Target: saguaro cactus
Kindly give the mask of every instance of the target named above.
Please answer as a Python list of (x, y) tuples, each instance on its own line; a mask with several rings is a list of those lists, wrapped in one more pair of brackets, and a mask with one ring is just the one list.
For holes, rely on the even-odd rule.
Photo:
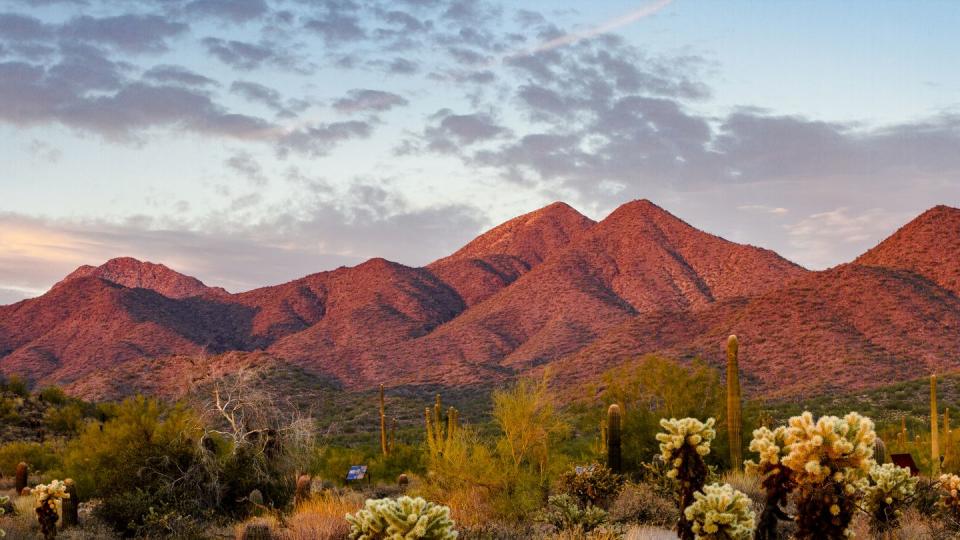
[(931, 474), (935, 477), (939, 474), (940, 464), (940, 455), (938, 429), (939, 417), (937, 403), (937, 383), (936, 374), (932, 374), (930, 378), (930, 402), (931, 424)]
[(79, 520), (78, 515), (80, 500), (77, 491), (75, 483), (72, 479), (68, 478), (64, 480), (65, 489), (68, 496), (62, 502), (62, 512), (61, 521), (64, 528), (78, 525)]
[(614, 472), (618, 474), (622, 472), (621, 424), (621, 413), (620, 408), (616, 403), (609, 406), (607, 413), (607, 466)]
[(20, 462), (16, 468), (15, 483), (16, 493), (20, 495), (27, 486), (28, 480), (29, 466), (24, 462)]
[(384, 384), (379, 384), (379, 401), (380, 423), (380, 440), (382, 455), (387, 456), (389, 453), (389, 448), (387, 434), (385, 407)]
[(444, 426), (442, 414), (442, 404), (440, 395), (437, 393), (435, 404), (431, 411), (430, 407), (425, 408), (425, 420), (427, 441), (430, 452), (434, 457), (443, 455), (448, 441), (453, 437), (459, 425), (459, 415), (457, 409), (450, 407), (447, 414), (446, 426)]
[(742, 469), (742, 439), (741, 435), (742, 423), (742, 401), (739, 377), (738, 356), (739, 343), (736, 335), (730, 335), (727, 341), (727, 370), (726, 374), (727, 390), (727, 422), (731, 467), (735, 470)]

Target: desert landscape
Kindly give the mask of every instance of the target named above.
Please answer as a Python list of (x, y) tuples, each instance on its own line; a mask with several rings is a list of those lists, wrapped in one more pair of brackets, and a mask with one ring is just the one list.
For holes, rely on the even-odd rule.
[(873, 2), (709, 0), (136, 0), (0, 0), (0, 537), (11, 539), (346, 540), (960, 540), (960, 436), (953, 433), (960, 395), (960, 73), (955, 69), (960, 6), (939, 1)]

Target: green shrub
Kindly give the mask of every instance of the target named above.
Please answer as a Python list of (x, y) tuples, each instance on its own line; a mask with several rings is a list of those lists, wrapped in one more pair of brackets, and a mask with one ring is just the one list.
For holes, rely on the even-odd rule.
[(350, 539), (383, 540), (395, 538), (433, 540), (452, 540), (457, 538), (458, 534), (454, 528), (455, 524), (450, 518), (450, 509), (422, 499), (404, 496), (397, 499), (368, 499), (365, 503), (364, 508), (345, 517), (351, 526)]
[(38, 394), (38, 397), (45, 402), (55, 405), (64, 405), (69, 399), (66, 394), (61, 388), (54, 386), (44, 387)]
[(536, 519), (551, 525), (559, 531), (577, 530), (581, 532), (588, 532), (599, 527), (607, 522), (607, 512), (601, 508), (588, 504), (582, 507), (576, 498), (567, 494), (550, 496), (546, 507), (538, 513)]
[(45, 413), (43, 421), (45, 427), (52, 432), (59, 434), (73, 435), (79, 433), (85, 422), (85, 417), (82, 405), (78, 403), (69, 403), (64, 405), (49, 408)]
[(5, 390), (18, 396), (26, 399), (30, 394), (29, 390), (29, 386), (26, 380), (17, 375), (12, 375), (7, 379), (3, 385)]
[(560, 492), (573, 496), (582, 506), (591, 505), (606, 508), (619, 493), (623, 485), (623, 477), (612, 472), (608, 467), (601, 464), (592, 464), (585, 467), (573, 467), (564, 472), (559, 479), (558, 488)]
[(138, 397), (126, 400), (119, 406), (117, 417), (102, 425), (90, 424), (83, 429), (78, 437), (68, 444), (64, 457), (64, 470), (76, 483), (78, 491), (85, 497), (100, 497), (104, 502), (98, 509), (99, 515), (119, 531), (130, 534), (137, 531), (151, 507), (163, 512), (173, 508), (188, 513), (200, 511), (203, 479), (196, 473), (196, 444), (202, 431), (197, 416), (182, 406), (166, 406), (155, 400)]
[(33, 472), (44, 473), (61, 469), (62, 465), (61, 448), (55, 442), (46, 442), (42, 443), (17, 441), (0, 445), (0, 471), (6, 476), (13, 476), (16, 471), (17, 464), (22, 461), (28, 464)]

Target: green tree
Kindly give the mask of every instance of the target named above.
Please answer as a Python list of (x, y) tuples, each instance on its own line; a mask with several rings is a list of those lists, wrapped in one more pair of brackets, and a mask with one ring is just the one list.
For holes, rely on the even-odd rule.
[[(649, 461), (659, 450), (655, 436), (660, 430), (660, 418), (721, 418), (725, 404), (719, 372), (698, 359), (688, 365), (656, 355), (648, 355), (635, 362), (628, 363), (610, 370), (603, 374), (603, 410), (595, 413), (599, 417), (610, 403), (618, 403), (623, 409), (622, 431), (623, 461), (625, 470), (638, 470), (640, 463)], [(711, 457), (721, 460), (725, 452), (714, 452)], [(725, 447), (725, 440), (716, 446)]]

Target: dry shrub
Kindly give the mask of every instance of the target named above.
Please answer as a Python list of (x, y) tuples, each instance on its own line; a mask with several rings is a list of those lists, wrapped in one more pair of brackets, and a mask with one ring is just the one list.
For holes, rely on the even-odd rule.
[(678, 512), (674, 502), (656, 493), (653, 487), (644, 483), (628, 483), (623, 488), (620, 494), (610, 507), (609, 514), (611, 521), (619, 523), (631, 523), (670, 527), (678, 520)]
[[(900, 527), (890, 532), (888, 536), (881, 537), (887, 540), (939, 540), (951, 538), (956, 538), (945, 529), (944, 524), (937, 516), (925, 515), (917, 510), (912, 508), (904, 511)], [(861, 514), (854, 521), (851, 528), (855, 534), (855, 538), (874, 538), (870, 528), (869, 518)]]
[(753, 503), (753, 508), (757, 513), (762, 509), (765, 503), (765, 494), (761, 485), (761, 480), (758, 474), (742, 471), (728, 471), (722, 477), (720, 484), (726, 483), (749, 497)]
[(280, 536), (286, 540), (323, 540), (346, 539), (351, 528), (345, 518), (346, 514), (355, 512), (364, 506), (363, 495), (350, 493), (340, 494), (325, 493), (319, 496), (309, 499), (298, 505), (295, 511), (286, 521), (286, 526)]

